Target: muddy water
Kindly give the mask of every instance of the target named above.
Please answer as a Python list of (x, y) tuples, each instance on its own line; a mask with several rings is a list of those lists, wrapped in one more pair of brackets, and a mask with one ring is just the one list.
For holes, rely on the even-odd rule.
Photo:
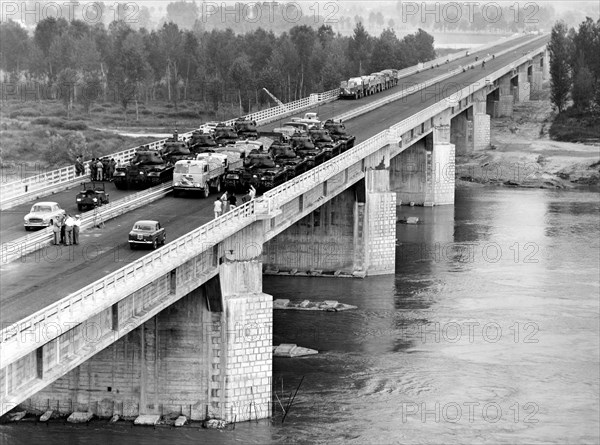
[(274, 390), (285, 404), (304, 375), (304, 381), (284, 424), (277, 404), (273, 419), (239, 424), (235, 430), (219, 432), (198, 429), (132, 428), (128, 425), (106, 426), (103, 421), (79, 428), (55, 423), (47, 427), (25, 424), (0, 426), (0, 443), (76, 443), (218, 443), (413, 443), (599, 443), (599, 253), (600, 205), (597, 193), (483, 188), (457, 190), (456, 206), (431, 208), (401, 207), (398, 216), (419, 216), (420, 225), (397, 225), (396, 275), (355, 280), (264, 277), (264, 290), (278, 298), (322, 300), (333, 299), (358, 306), (358, 310), (335, 313), (276, 311), (274, 315), (274, 343), (290, 342), (320, 350), (319, 356), (274, 360)]

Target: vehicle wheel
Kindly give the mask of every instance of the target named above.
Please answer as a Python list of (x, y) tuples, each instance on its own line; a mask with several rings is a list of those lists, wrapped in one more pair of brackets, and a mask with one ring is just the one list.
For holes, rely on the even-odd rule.
[(25, 230), (28, 231), (32, 230), (31, 229), (31, 227), (25, 226)]
[(217, 183), (215, 188), (216, 192), (216, 193), (220, 193), (221, 191), (221, 183), (220, 179), (217, 179)]
[(77, 207), (79, 211), (82, 211), (83, 209), (83, 205), (79, 204), (78, 203)]
[(163, 247), (166, 243), (166, 234), (165, 234), (162, 240), (161, 245), (163, 245)]
[(179, 197), (180, 196), (180, 192), (179, 190), (175, 190), (174, 188), (173, 192), (173, 196), (175, 197)]
[(152, 246), (153, 250), (156, 250), (158, 246), (158, 243), (156, 239), (153, 242)]
[(130, 243), (130, 248), (131, 250), (135, 250), (135, 245)]
[(210, 194), (210, 191), (208, 182), (206, 182), (204, 186), (203, 195), (204, 198), (208, 198)]

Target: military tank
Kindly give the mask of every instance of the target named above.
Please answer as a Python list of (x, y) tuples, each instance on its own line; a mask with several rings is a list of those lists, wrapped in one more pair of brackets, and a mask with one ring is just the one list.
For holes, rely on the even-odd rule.
[(160, 152), (161, 155), (166, 162), (170, 164), (174, 164), (178, 161), (183, 160), (194, 159), (195, 156), (193, 155), (185, 142), (181, 141), (167, 141), (164, 145)]
[(288, 180), (305, 172), (309, 169), (309, 165), (308, 160), (297, 155), (297, 154), (292, 148), (290, 144), (276, 140), (269, 148), (269, 153), (273, 158), (277, 164), (282, 165), (287, 167), (287, 180)]
[(346, 151), (353, 147), (356, 139), (356, 137), (348, 134), (346, 131), (345, 126), (340, 120), (328, 119), (324, 124), (324, 128), (328, 130), (332, 138), (337, 141), (345, 141), (345, 146), (342, 151)]
[(197, 154), (205, 152), (209, 152), (213, 150), (218, 147), (218, 145), (214, 138), (215, 137), (211, 134), (196, 130), (192, 134), (187, 144), (189, 149), (192, 154)]
[(233, 126), (227, 125), (220, 122), (215, 129), (214, 136), (215, 141), (218, 145), (223, 146), (228, 144), (232, 144), (239, 139), (238, 135)]
[(122, 167), (118, 167), (113, 176), (113, 180), (117, 189), (141, 189), (155, 186), (168, 181), (172, 181), (173, 175), (174, 165), (168, 163), (158, 151), (145, 148), (136, 152), (129, 164)]
[(234, 123), (234, 128), (240, 138), (254, 140), (258, 138), (257, 123), (253, 120), (242, 118), (238, 118)]

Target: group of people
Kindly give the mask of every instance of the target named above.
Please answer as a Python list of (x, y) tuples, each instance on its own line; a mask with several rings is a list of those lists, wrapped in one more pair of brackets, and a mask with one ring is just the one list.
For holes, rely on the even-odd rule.
[(90, 162), (90, 171), (92, 180), (101, 181), (112, 181), (112, 178), (117, 166), (117, 163), (114, 158), (109, 159), (106, 157), (101, 158), (93, 158)]
[[(90, 176), (92, 181), (112, 181), (112, 178), (117, 166), (117, 163), (114, 158), (102, 157), (104, 158), (93, 158), (89, 163)], [(75, 166), (76, 176), (81, 176), (85, 174), (85, 166), (82, 161), (81, 156), (77, 156)]]
[[(226, 191), (221, 197), (216, 199), (214, 203), (214, 211), (215, 219), (227, 212), (236, 208), (237, 206), (237, 197), (232, 193)], [(251, 185), (247, 195), (242, 198), (243, 202), (246, 202), (255, 198), (256, 194), (256, 191), (255, 187)]]
[(53, 227), (54, 245), (63, 244), (68, 246), (72, 244), (76, 245), (79, 244), (79, 234), (81, 222), (81, 216), (79, 215), (71, 216), (69, 213), (56, 218), (53, 223)]

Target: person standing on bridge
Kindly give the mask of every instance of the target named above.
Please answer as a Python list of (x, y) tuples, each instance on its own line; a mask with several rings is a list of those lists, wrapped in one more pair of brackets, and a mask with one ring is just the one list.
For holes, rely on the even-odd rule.
[(61, 217), (57, 216), (54, 221), (53, 224), (53, 244), (57, 246), (60, 242), (61, 226)]
[(73, 218), (70, 214), (67, 214), (67, 216), (65, 222), (66, 243), (64, 243), (68, 246), (72, 244), (73, 242), (73, 228), (75, 220)]
[(222, 201), (218, 198), (216, 198), (214, 204), (214, 209), (215, 219), (222, 215)]
[(257, 192), (256, 191), (255, 187), (252, 185), (250, 185), (250, 188), (248, 194), (250, 196), (250, 200), (253, 200), (255, 197)]
[(96, 180), (98, 181), (102, 181), (103, 179), (103, 164), (101, 160), (102, 159), (98, 159), (96, 165)]
[(229, 200), (229, 195), (227, 191), (226, 190), (222, 196), (221, 195), (222, 208), (222, 212), (223, 214), (227, 212), (229, 209), (228, 210), (229, 203), (228, 198)]
[(73, 244), (78, 246), (79, 242), (79, 234), (81, 222), (81, 217), (78, 213), (75, 217), (73, 225)]

